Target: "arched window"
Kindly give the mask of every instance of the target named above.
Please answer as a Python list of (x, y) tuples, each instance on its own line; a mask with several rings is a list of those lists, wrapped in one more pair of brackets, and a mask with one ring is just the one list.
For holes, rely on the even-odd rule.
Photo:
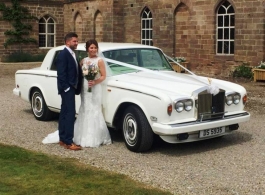
[(226, 1), (218, 8), (217, 15), (217, 30), (216, 28), (217, 36), (217, 44), (216, 53), (219, 54), (234, 54), (234, 48), (235, 28), (235, 12), (233, 6), (227, 1)]
[(55, 34), (56, 36), (55, 29), (56, 29), (55, 26), (56, 25), (54, 19), (49, 16), (43, 16), (39, 21), (39, 47), (54, 47), (55, 45)]
[(152, 32), (153, 34), (152, 23), (152, 15), (151, 11), (147, 8), (146, 7), (142, 14), (141, 19), (141, 44), (146, 45), (153, 45), (152, 36), (153, 38)]

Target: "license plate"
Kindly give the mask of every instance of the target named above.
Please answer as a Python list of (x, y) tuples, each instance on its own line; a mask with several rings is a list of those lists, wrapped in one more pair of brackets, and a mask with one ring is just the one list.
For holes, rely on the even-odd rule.
[(214, 128), (205, 130), (201, 130), (199, 136), (201, 138), (212, 136), (213, 136), (224, 133), (225, 131), (225, 127), (218, 127)]

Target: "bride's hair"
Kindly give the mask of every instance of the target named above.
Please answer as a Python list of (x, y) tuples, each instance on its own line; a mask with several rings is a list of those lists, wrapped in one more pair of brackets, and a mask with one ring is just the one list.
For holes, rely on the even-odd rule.
[(86, 44), (85, 49), (86, 47), (86, 51), (88, 51), (88, 48), (91, 47), (89, 46), (93, 44), (98, 48), (96, 49), (100, 49), (98, 47), (98, 43), (95, 39), (91, 39), (87, 41)]

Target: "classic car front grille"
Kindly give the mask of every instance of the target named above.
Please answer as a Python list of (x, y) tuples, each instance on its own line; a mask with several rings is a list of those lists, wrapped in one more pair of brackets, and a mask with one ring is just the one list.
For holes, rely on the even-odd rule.
[(199, 94), (198, 95), (198, 99), (196, 104), (197, 106), (198, 112), (197, 118), (199, 121), (212, 120), (219, 119), (224, 117), (225, 99), (225, 92), (224, 90), (220, 90), (220, 92), (214, 96), (215, 95), (210, 94), (206, 91), (204, 91)]

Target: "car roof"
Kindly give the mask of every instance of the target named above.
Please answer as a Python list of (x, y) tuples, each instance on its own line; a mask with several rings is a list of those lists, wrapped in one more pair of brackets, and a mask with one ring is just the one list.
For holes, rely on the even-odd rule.
[[(102, 52), (112, 50), (124, 49), (139, 48), (145, 48), (154, 49), (158, 49), (157, 47), (145, 45), (134, 43), (122, 43), (104, 42), (99, 42), (99, 50)], [(84, 50), (85, 52), (85, 43), (79, 43), (77, 47), (77, 50)], [(54, 49), (58, 50), (62, 50), (65, 46), (66, 45), (62, 45), (54, 48)]]
[(99, 48), (102, 52), (104, 51), (120, 49), (137, 48), (151, 48), (155, 49), (157, 47), (145, 45), (134, 43), (114, 43), (100, 42), (99, 44)]

